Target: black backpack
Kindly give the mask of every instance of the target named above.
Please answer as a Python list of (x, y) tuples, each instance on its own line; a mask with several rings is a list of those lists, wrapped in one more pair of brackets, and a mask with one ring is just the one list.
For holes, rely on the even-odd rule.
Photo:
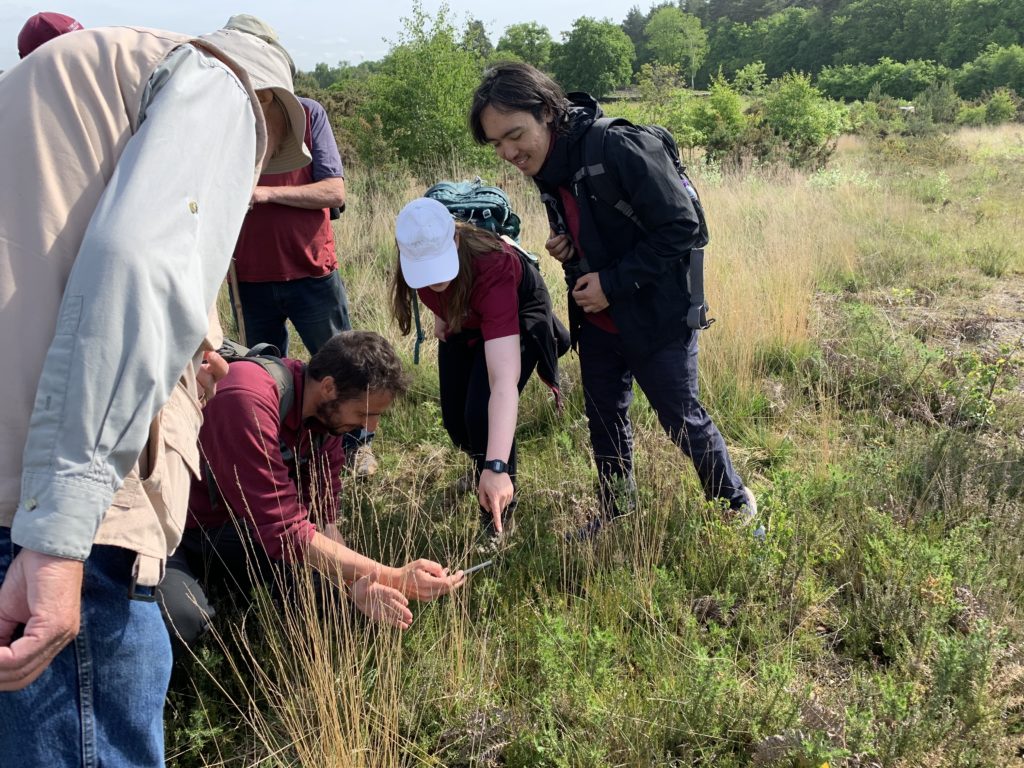
[(230, 339), (225, 339), (217, 351), (228, 363), (241, 362), (249, 362), (259, 365), (271, 375), (277, 388), (279, 396), (279, 418), (282, 423), (295, 401), (295, 388), (292, 373), (282, 360), (282, 354), (276, 346), (268, 343), (259, 343), (250, 348)]
[(601, 117), (595, 120), (585, 134), (584, 145), (584, 164), (577, 177), (587, 179), (589, 188), (595, 196), (628, 218), (643, 231), (647, 230), (625, 197), (616, 179), (606, 171), (604, 163), (604, 141), (608, 129), (613, 126), (629, 126), (658, 138), (677, 171), (682, 186), (691, 200), (699, 222), (699, 237), (688, 255), (687, 278), (690, 304), (687, 315), (687, 325), (694, 329), (706, 329), (715, 321), (706, 317), (709, 308), (705, 300), (703, 271), (704, 259), (704, 247), (709, 243), (709, 234), (704, 211), (697, 192), (680, 160), (679, 151), (674, 139), (668, 130), (658, 125), (636, 125), (622, 118)]
[[(275, 346), (268, 343), (259, 343), (250, 348), (230, 339), (224, 339), (217, 352), (230, 364), (241, 362), (248, 362), (258, 365), (270, 374), (274, 381), (279, 395), (279, 423), (283, 423), (295, 400), (296, 392), (292, 372), (283, 361), (281, 351)], [(202, 462), (202, 469), (212, 507), (216, 506), (221, 498), (209, 464), (204, 458)], [(297, 472), (297, 458), (293, 449), (282, 441), (278, 444), (282, 457), (289, 468), (289, 473)]]

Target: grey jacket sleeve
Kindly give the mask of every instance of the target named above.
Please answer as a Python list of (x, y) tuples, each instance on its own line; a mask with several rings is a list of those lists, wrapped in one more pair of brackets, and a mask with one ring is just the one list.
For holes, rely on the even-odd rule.
[(113, 495), (142, 452), (151, 422), (205, 336), (208, 314), (226, 270), (252, 192), (256, 139), (256, 117), (249, 97), (238, 79), (220, 62), (188, 45), (174, 51), (151, 80), (144, 121), (127, 145), (92, 217), (65, 288), (56, 330), (39, 383), (25, 448), (21, 500), (12, 525), (12, 541), (26, 548), (61, 557), (85, 559)]

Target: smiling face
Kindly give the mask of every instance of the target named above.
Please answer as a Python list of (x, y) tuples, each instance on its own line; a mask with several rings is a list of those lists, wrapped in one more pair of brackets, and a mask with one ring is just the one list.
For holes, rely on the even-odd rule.
[(480, 112), (480, 124), (488, 142), (495, 150), (499, 157), (517, 167), (524, 175), (532, 177), (539, 173), (547, 157), (551, 143), (551, 130), (547, 116), (542, 114), (545, 119), (539, 120), (529, 111), (501, 111), (492, 106), (487, 106)]

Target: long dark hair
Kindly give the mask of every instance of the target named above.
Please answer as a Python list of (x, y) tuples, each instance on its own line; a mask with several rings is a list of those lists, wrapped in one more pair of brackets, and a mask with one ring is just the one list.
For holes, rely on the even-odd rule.
[[(462, 322), (468, 312), (473, 283), (472, 258), (502, 250), (502, 242), (498, 236), (491, 232), (462, 221), (455, 221), (458, 235), (458, 247), (459, 269), (449, 288), (448, 310), (449, 318), (447, 322), (448, 329), (455, 333), (460, 331)], [(412, 296), (415, 290), (408, 286), (402, 274), (400, 262), (397, 257), (392, 282), (392, 314), (403, 336), (412, 331)]]
[(528, 64), (520, 62), (508, 62), (495, 65), (487, 70), (473, 97), (469, 118), (469, 124), (474, 140), (481, 146), (489, 142), (481, 123), (481, 112), (490, 105), (500, 112), (528, 111), (538, 122), (544, 122), (546, 115), (550, 116), (550, 127), (557, 131), (565, 124), (570, 104), (561, 87), (544, 73)]

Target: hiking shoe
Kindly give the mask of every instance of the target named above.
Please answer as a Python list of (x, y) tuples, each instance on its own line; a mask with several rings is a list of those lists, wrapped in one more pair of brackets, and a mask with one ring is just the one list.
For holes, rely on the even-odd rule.
[(355, 452), (350, 466), (353, 474), (356, 478), (364, 479), (372, 477), (378, 471), (378, 462), (373, 452), (371, 445), (367, 444), (363, 444), (358, 447)]
[(766, 539), (766, 530), (763, 524), (758, 521), (758, 508), (756, 500), (750, 488), (744, 487), (744, 493), (746, 500), (743, 505), (733, 511), (737, 520), (741, 527), (753, 526), (753, 536), (758, 541), (763, 543)]

